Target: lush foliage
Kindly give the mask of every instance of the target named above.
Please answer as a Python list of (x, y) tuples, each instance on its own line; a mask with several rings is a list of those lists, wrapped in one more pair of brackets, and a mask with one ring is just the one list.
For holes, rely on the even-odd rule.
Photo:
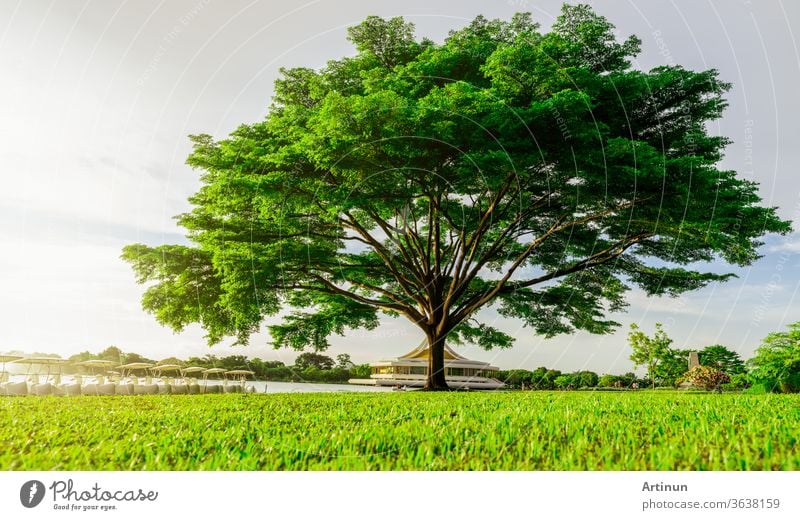
[(574, 385), (573, 384), (573, 379), (570, 375), (566, 374), (561, 375), (556, 377), (553, 383), (554, 383), (555, 388), (562, 390), (567, 389), (572, 389)]
[(695, 72), (674, 64), (643, 71), (630, 67), (641, 43), (635, 36), (618, 42), (613, 25), (584, 5), (565, 6), (549, 32), (542, 32), (529, 14), (518, 14), (509, 21), (477, 19), (439, 44), (414, 38), (413, 26), (400, 19), (369, 18), (348, 33), (358, 52), (353, 56), (331, 61), (323, 69), (289, 68), (276, 83), (273, 104), (264, 121), (240, 127), (225, 140), (198, 134), (188, 163), (201, 171), (202, 187), (191, 199), (193, 210), (179, 217), (193, 245), (128, 245), (123, 254), (141, 283), (148, 284), (141, 304), (162, 323), (177, 329), (200, 322), (212, 344), (230, 335), (245, 343), (267, 316), (281, 316), (269, 329), (274, 346), (323, 350), (331, 334), (343, 334), (350, 327), (375, 328), (380, 313), (408, 318), (423, 330), (431, 346), (429, 387), (444, 387), (443, 342), (470, 341), (486, 348), (511, 346), (513, 337), (483, 321), (479, 311), (489, 305), (544, 337), (579, 329), (605, 334), (618, 325), (605, 315), (623, 307), (629, 286), (641, 286), (650, 295), (680, 294), (729, 277), (686, 268), (717, 259), (744, 266), (757, 258), (758, 237), (768, 232), (787, 232), (790, 225), (761, 204), (756, 184), (717, 167), (728, 139), (708, 133), (706, 124), (722, 115), (728, 86), (714, 70)]
[(322, 370), (328, 370), (334, 368), (334, 360), (327, 356), (312, 352), (305, 352), (298, 356), (295, 361), (295, 366), (299, 368), (304, 368), (313, 367)]
[(622, 375), (605, 374), (599, 378), (597, 386), (604, 388), (630, 388), (634, 386), (634, 382), (638, 386), (642, 387), (647, 384), (647, 380), (640, 380), (634, 373), (630, 372)]
[(555, 388), (561, 389), (592, 388), (598, 385), (599, 377), (596, 373), (589, 371), (580, 371), (570, 374), (564, 374), (555, 378), (554, 383)]
[(789, 326), (788, 331), (771, 333), (764, 339), (762, 344), (756, 351), (755, 356), (748, 361), (751, 368), (749, 376), (754, 384), (763, 385), (772, 391), (795, 392), (800, 391), (800, 321)]
[(561, 375), (561, 370), (549, 369), (545, 367), (539, 367), (531, 372), (528, 377), (526, 387), (538, 390), (547, 390), (555, 388), (555, 379)]
[[(726, 373), (724, 384), (730, 383), (730, 376), (743, 374), (745, 370), (744, 362), (737, 353), (721, 345), (709, 345), (697, 353), (701, 366), (714, 369), (687, 373), (689, 355), (691, 351), (686, 349), (676, 349), (671, 347), (672, 341), (663, 329), (661, 324), (657, 323), (655, 333), (650, 338), (633, 323), (628, 337), (632, 352), (630, 359), (638, 366), (646, 366), (652, 386), (675, 386), (684, 381), (692, 382), (696, 376), (705, 383), (697, 385), (703, 387), (708, 378), (723, 377), (712, 375), (718, 372)], [(742, 388), (742, 379), (738, 378), (736, 388)], [(710, 388), (717, 387), (715, 382)]]
[(800, 470), (796, 424), (800, 423), (800, 401), (794, 395), (691, 394), (672, 392), (534, 392), (429, 394), (410, 392), (371, 394), (310, 394), (80, 397), (72, 398), (0, 399), (0, 470), (303, 470), (310, 469), (363, 470), (370, 469), (423, 470)]
[(730, 375), (745, 373), (745, 366), (744, 362), (739, 354), (722, 345), (710, 345), (698, 352), (699, 361), (701, 365), (716, 368)]
[(654, 335), (651, 337), (647, 335), (635, 324), (631, 324), (631, 329), (628, 336), (628, 340), (632, 351), (630, 358), (637, 366), (645, 366), (653, 388), (656, 384), (656, 379), (659, 375), (659, 367), (664, 365), (666, 361), (674, 358), (673, 352), (670, 348), (672, 341), (666, 334), (663, 329), (661, 324), (657, 322)]
[(674, 386), (678, 384), (687, 371), (690, 350), (682, 349), (675, 349), (670, 347), (666, 349), (660, 361), (656, 366), (654, 372), (656, 383), (661, 386)]
[(596, 373), (589, 371), (581, 371), (565, 374), (558, 370), (548, 369), (544, 367), (540, 367), (533, 371), (522, 369), (517, 369), (499, 372), (498, 378), (510, 388), (520, 388), (530, 390), (544, 390), (578, 388), (591, 388), (597, 386), (600, 379)]
[(351, 368), (354, 364), (349, 354), (345, 353), (336, 355), (336, 366), (339, 368)]
[(730, 382), (724, 385), (723, 384), (723, 389), (728, 390), (739, 390), (739, 391), (748, 389), (752, 385), (749, 374), (745, 373), (734, 374), (730, 376)]
[(708, 390), (721, 389), (723, 385), (731, 382), (730, 376), (724, 372), (714, 367), (701, 365), (694, 367), (686, 373), (683, 379), (696, 387)]

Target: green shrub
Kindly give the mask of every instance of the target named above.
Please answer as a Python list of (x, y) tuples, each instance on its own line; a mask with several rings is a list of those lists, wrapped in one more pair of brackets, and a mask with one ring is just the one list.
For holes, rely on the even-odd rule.
[(764, 394), (771, 393), (771, 388), (765, 384), (759, 383), (760, 384), (755, 384), (746, 389), (743, 393), (748, 394)]
[(727, 384), (733, 389), (740, 390), (750, 387), (750, 383), (749, 376), (745, 373), (737, 373), (730, 376), (731, 381)]
[(730, 382), (730, 376), (723, 372), (715, 368), (706, 366), (695, 366), (682, 378), (695, 386), (707, 390), (712, 390), (722, 385)]

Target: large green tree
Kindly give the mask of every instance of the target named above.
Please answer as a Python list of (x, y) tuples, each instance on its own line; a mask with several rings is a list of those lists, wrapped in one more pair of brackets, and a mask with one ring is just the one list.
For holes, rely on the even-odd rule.
[(269, 315), (279, 322), (268, 326), (274, 347), (326, 349), (329, 335), (357, 327), (376, 328), (380, 314), (407, 317), (423, 331), (430, 346), (428, 389), (447, 388), (443, 370), (445, 341), (470, 341), (486, 348), (511, 346), (514, 338), (482, 320), (487, 306), (547, 337), (578, 329), (605, 334), (618, 325), (604, 316), (624, 307), (624, 292), (634, 285), (653, 295), (678, 294), (728, 277), (686, 268), (719, 258), (743, 266), (757, 258), (758, 237), (767, 232), (786, 232), (790, 226), (760, 204), (756, 185), (716, 166), (728, 139), (707, 133), (706, 123), (721, 116), (729, 86), (712, 70), (696, 72), (674, 65), (643, 71), (630, 67), (641, 42), (634, 36), (618, 42), (611, 24), (584, 5), (566, 6), (549, 32), (542, 32), (527, 13), (506, 21), (477, 18), (441, 43), (415, 39), (412, 25), (399, 18), (370, 17), (348, 32), (357, 52), (319, 69), (287, 69), (276, 83), (273, 103), (264, 121), (241, 126), (224, 140), (197, 134), (188, 164), (202, 171), (203, 187), (190, 199), (194, 209), (178, 218), (193, 245), (128, 245), (122, 253), (146, 288), (142, 306), (175, 330), (200, 322), (212, 344), (230, 335), (245, 343)]
[(770, 333), (762, 342), (761, 346), (756, 350), (754, 357), (748, 360), (750, 371), (749, 376), (754, 383), (763, 385), (772, 391), (795, 392), (800, 391), (800, 321), (788, 326), (788, 331)]
[(657, 323), (652, 337), (647, 335), (635, 324), (631, 324), (628, 338), (631, 349), (630, 359), (638, 366), (645, 366), (653, 388), (655, 388), (657, 379), (661, 379), (666, 367), (670, 367), (676, 351), (670, 348), (672, 341), (664, 331), (661, 324)]
[(664, 386), (675, 385), (688, 370), (688, 362), (690, 350), (668, 348), (655, 370), (655, 376), (658, 383)]
[(699, 361), (701, 365), (715, 368), (724, 372), (730, 375), (745, 373), (745, 366), (744, 362), (738, 353), (722, 345), (710, 345), (698, 352)]
[(294, 366), (300, 369), (311, 367), (317, 368), (321, 370), (331, 370), (334, 366), (334, 360), (327, 356), (312, 352), (305, 352), (298, 356), (295, 361)]

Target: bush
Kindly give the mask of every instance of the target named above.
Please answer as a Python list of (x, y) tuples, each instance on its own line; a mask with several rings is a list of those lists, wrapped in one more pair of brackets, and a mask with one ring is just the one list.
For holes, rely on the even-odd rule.
[(779, 385), (781, 392), (786, 393), (795, 393), (800, 392), (800, 373), (793, 373), (786, 376), (781, 380)]
[(730, 376), (731, 381), (728, 384), (729, 388), (735, 390), (741, 390), (749, 388), (751, 384), (748, 375), (744, 373), (737, 373)]
[(760, 384), (755, 384), (745, 390), (744, 389), (744, 393), (749, 394), (763, 394), (770, 393), (771, 389), (766, 385), (762, 383), (758, 383)]
[(712, 367), (702, 366), (696, 366), (684, 375), (683, 379), (691, 383), (695, 386), (708, 390), (712, 390), (722, 385), (730, 382), (730, 377), (725, 373)]

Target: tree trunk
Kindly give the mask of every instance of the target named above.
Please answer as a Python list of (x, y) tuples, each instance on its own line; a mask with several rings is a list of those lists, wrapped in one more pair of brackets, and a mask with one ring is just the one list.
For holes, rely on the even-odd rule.
[(432, 332), (427, 334), (429, 348), (428, 363), (428, 370), (426, 383), (424, 389), (433, 391), (449, 389), (445, 378), (444, 355), (444, 349), (446, 336), (439, 336)]

